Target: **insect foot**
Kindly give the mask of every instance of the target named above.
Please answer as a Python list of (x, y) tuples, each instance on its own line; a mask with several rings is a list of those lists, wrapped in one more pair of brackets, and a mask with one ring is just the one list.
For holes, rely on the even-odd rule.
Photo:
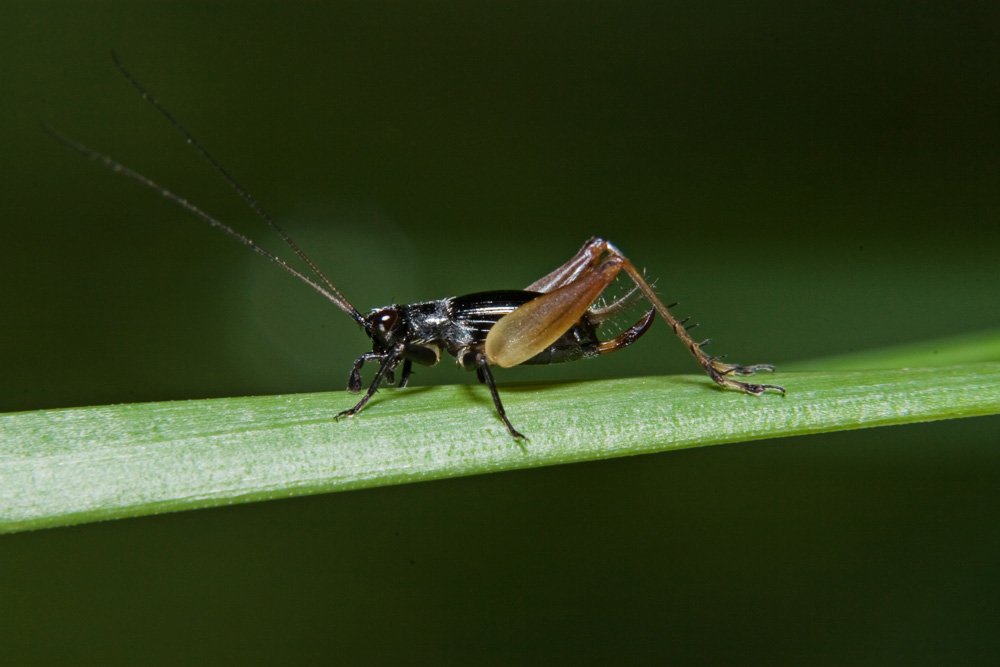
[(734, 364), (725, 364), (712, 360), (707, 367), (708, 373), (715, 382), (722, 386), (728, 387), (759, 396), (769, 389), (779, 392), (783, 396), (787, 395), (784, 387), (776, 385), (748, 383), (732, 379), (732, 375), (745, 376), (753, 375), (758, 371), (767, 371), (772, 373), (776, 370), (772, 364), (758, 364), (750, 366), (745, 366)]

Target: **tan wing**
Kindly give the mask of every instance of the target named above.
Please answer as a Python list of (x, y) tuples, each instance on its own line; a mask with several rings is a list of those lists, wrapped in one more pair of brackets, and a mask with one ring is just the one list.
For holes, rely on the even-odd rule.
[(540, 296), (501, 318), (490, 330), (485, 341), (485, 351), (490, 363), (505, 367), (517, 366), (543, 351), (555, 342), (579, 320), (608, 285), (620, 268), (619, 262), (606, 262), (597, 270), (588, 271), (571, 283)]

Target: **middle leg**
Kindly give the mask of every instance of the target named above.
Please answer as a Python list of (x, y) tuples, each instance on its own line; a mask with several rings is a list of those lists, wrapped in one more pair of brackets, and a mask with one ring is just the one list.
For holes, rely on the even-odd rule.
[(496, 385), (489, 367), (489, 363), (484, 354), (479, 354), (476, 359), (477, 367), (477, 376), (480, 381), (487, 385), (491, 394), (496, 409), (499, 416), (513, 437), (526, 440), (526, 437), (514, 428), (507, 416), (501, 401), (499, 395)]

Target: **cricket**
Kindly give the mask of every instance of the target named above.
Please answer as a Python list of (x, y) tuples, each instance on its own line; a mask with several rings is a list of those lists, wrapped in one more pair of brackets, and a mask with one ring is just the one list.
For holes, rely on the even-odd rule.
[[(375, 308), (363, 316), (252, 196), (125, 67), (114, 52), (111, 59), (126, 80), (192, 146), (308, 267), (309, 276), (185, 199), (112, 158), (60, 134), (43, 123), (42, 128), (55, 139), (93, 161), (161, 195), (299, 279), (351, 317), (372, 341), (372, 351), (359, 355), (350, 372), (347, 387), (354, 394), (363, 390), (362, 368), (367, 362), (378, 366), (366, 391), (355, 406), (337, 413), (336, 419), (357, 415), (382, 386), (406, 387), (414, 364), (436, 366), (445, 350), (464, 369), (476, 372), (478, 380), (489, 389), (497, 414), (512, 437), (526, 438), (508, 419), (490, 366), (542, 365), (574, 361), (613, 353), (632, 345), (649, 330), (657, 313), (714, 382), (723, 387), (759, 396), (769, 390), (785, 395), (785, 389), (777, 385), (752, 383), (737, 379), (761, 371), (775, 372), (772, 364), (741, 365), (722, 362), (722, 356), (710, 356), (702, 350), (711, 340), (694, 341), (687, 320), (677, 320), (669, 310), (678, 304), (664, 305), (645, 276), (616, 246), (604, 238), (592, 237), (563, 265), (521, 290), (490, 291), (409, 304), (396, 304)], [(643, 299), (651, 307), (636, 323), (611, 340), (598, 339), (599, 325)], [(634, 285), (626, 295), (605, 304), (601, 297), (622, 271)], [(401, 367), (397, 386), (395, 372)]]

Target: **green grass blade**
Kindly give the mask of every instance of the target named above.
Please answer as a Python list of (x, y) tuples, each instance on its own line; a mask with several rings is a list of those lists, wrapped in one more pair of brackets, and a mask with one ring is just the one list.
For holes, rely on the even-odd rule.
[(1000, 331), (993, 330), (924, 341), (821, 358), (790, 364), (782, 364), (781, 370), (852, 370), (914, 368), (1000, 361)]
[(757, 397), (717, 389), (705, 376), (651, 377), (598, 381), (502, 386), (505, 403), (513, 422), (532, 439), (523, 448), (508, 435), (494, 413), (487, 391), (481, 386), (445, 386), (382, 391), (362, 415), (336, 423), (332, 416), (355, 399), (344, 392), (62, 409), (0, 415), (0, 532), (6, 532), (321, 492), (359, 488), (791, 435), (1000, 413), (1000, 362), (942, 368), (884, 371), (783, 373), (778, 378), (789, 394)]

